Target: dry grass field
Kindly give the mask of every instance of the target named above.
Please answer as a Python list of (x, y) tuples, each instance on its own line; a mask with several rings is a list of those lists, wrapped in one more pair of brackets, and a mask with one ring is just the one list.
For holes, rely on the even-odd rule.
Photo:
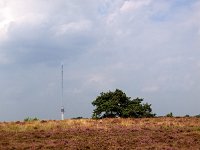
[(78, 150), (94, 149), (103, 150), (118, 150), (141, 149), (156, 149), (177, 150), (175, 149), (195, 150), (200, 149), (200, 118), (164, 118), (155, 118), (133, 119), (108, 119), (96, 120), (88, 119), (55, 121), (41, 121), (19, 122), (4, 122), (0, 123), (0, 149), (3, 150), (28, 149), (54, 149), (63, 150), (61, 149)]

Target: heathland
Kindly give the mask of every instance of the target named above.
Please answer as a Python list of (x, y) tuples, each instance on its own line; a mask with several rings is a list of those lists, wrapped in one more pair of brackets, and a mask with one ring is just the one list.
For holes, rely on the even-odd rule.
[(200, 149), (200, 119), (193, 117), (159, 117), (155, 118), (129, 119), (116, 118), (110, 119), (72, 119), (61, 121), (52, 120), (48, 121), (44, 120), (40, 121), (12, 122), (4, 122), (0, 123), (0, 149), (3, 150), (26, 149), (56, 149), (63, 150), (61, 149), (78, 150), (92, 149), (103, 150), (118, 150), (141, 149), (164, 149), (168, 150), (173, 149), (173, 150), (184, 149), (186, 150), (191, 149)]

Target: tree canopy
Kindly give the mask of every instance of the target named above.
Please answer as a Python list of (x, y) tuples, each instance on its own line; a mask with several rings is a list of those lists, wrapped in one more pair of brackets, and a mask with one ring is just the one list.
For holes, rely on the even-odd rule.
[(104, 93), (105, 92), (100, 93), (100, 96), (96, 96), (98, 97), (92, 102), (92, 105), (96, 107), (93, 111), (93, 118), (102, 118), (119, 117), (126, 118), (131, 117), (136, 118), (149, 117), (153, 117), (156, 115), (152, 113), (151, 104), (145, 103), (146, 104), (142, 104), (143, 99), (139, 98), (133, 99), (131, 101), (131, 97), (127, 97), (125, 93), (121, 90), (117, 89), (113, 92), (111, 91)]

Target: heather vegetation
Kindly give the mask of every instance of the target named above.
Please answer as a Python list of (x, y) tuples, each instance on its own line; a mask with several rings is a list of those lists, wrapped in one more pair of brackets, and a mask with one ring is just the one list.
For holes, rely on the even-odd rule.
[(200, 149), (200, 119), (195, 117), (184, 117), (180, 118), (172, 117), (157, 117), (153, 118), (130, 118), (122, 119), (124, 118), (90, 119), (72, 119), (61, 121), (43, 121), (19, 122), (0, 123), (0, 149), (3, 150), (26, 149), (50, 149), (55, 150), (60, 149), (75, 150), (73, 149), (80, 150), (94, 149), (103, 150), (129, 150), (136, 149), (140, 150), (145, 149), (171, 149), (175, 150), (184, 149), (186, 150), (191, 149)]

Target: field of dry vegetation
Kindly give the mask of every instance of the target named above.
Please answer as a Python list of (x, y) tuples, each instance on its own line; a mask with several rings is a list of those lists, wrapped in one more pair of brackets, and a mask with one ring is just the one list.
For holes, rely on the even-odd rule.
[(97, 120), (87, 119), (56, 121), (41, 121), (19, 122), (4, 122), (0, 123), (0, 149), (3, 150), (26, 149), (56, 149), (63, 150), (61, 149), (80, 150), (92, 149), (105, 150), (118, 150), (141, 149), (164, 149), (168, 150), (185, 149), (185, 150), (192, 149), (200, 149), (200, 119), (190, 117), (186, 118), (168, 118), (162, 117), (160, 118), (129, 119), (107, 119)]

